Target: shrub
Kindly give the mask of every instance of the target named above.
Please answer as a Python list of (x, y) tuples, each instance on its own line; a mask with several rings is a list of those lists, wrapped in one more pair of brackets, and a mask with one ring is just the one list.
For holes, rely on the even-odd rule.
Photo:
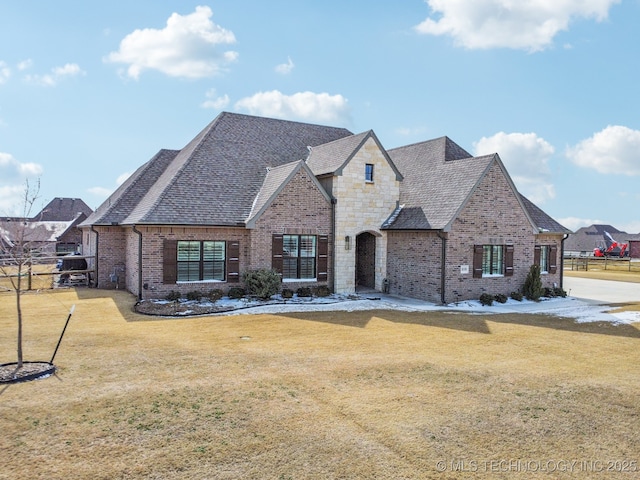
[(209, 300), (215, 303), (217, 301), (224, 296), (222, 290), (218, 289), (214, 289), (209, 292), (207, 296)]
[(249, 293), (263, 299), (267, 299), (279, 292), (281, 282), (280, 277), (276, 271), (271, 269), (259, 269), (245, 272), (243, 276), (243, 280)]
[(284, 299), (288, 299), (292, 298), (294, 294), (293, 290), (292, 290), (288, 288), (284, 288), (281, 293), (281, 295)]
[(493, 295), (487, 293), (483, 293), (480, 297), (479, 299), (480, 303), (484, 306), (491, 306), (493, 303), (494, 299)]
[(538, 301), (543, 294), (544, 294), (544, 290), (542, 286), (540, 275), (540, 265), (532, 265), (525, 281), (523, 288), (523, 293), (525, 297), (529, 300)]
[(508, 298), (507, 295), (503, 294), (496, 294), (494, 297), (495, 301), (496, 301), (502, 304), (506, 303)]
[(312, 292), (310, 287), (301, 287), (297, 289), (296, 293), (298, 297), (310, 297), (312, 296)]
[(196, 301), (201, 299), (202, 295), (202, 293), (200, 291), (194, 290), (186, 293), (186, 296), (187, 300), (192, 301)]
[(523, 295), (521, 292), (517, 291), (513, 291), (510, 295), (511, 298), (517, 301), (522, 301), (523, 297)]
[(329, 287), (325, 285), (319, 285), (321, 286), (317, 286), (314, 290), (314, 294), (318, 297), (328, 297), (331, 293), (331, 291)]
[(545, 287), (544, 290), (544, 296), (550, 298), (555, 297), (555, 291), (553, 288)]
[(167, 294), (165, 298), (170, 301), (177, 302), (180, 300), (181, 296), (180, 292), (173, 290)]
[(559, 287), (554, 287), (554, 291), (555, 295), (560, 297), (564, 298), (567, 296), (567, 292), (563, 289)]
[(228, 293), (228, 297), (231, 299), (239, 299), (245, 296), (246, 293), (243, 287), (233, 287), (229, 289)]

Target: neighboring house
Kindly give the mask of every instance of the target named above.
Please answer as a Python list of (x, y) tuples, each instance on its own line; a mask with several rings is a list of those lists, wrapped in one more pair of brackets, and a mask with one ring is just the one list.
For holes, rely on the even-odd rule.
[(562, 285), (562, 243), (570, 232), (518, 193), (498, 155), (474, 157), (446, 137), (387, 151), (372, 130), (355, 135), (345, 129), (227, 113), (221, 114), (181, 150), (162, 150), (140, 168), (82, 224), (84, 255), (94, 255), (99, 288), (126, 288), (140, 298), (159, 298), (172, 291), (224, 289), (241, 284), (243, 271), (270, 267), (280, 274), (285, 287), (328, 285), (336, 293), (352, 293), (366, 288), (445, 304), (479, 297), (483, 292), (508, 294), (522, 286), (532, 264), (541, 265), (544, 286)]
[(629, 240), (636, 237), (618, 229), (611, 225), (601, 224), (594, 224), (589, 226), (580, 228), (574, 233), (570, 234), (565, 243), (565, 256), (593, 256), (595, 248), (606, 248), (608, 245), (606, 235), (607, 232), (617, 241), (621, 243), (628, 243)]
[(7, 245), (15, 241), (18, 235), (23, 236), (23, 241), (29, 243), (31, 250), (37, 250), (39, 255), (57, 255), (77, 252), (82, 244), (82, 232), (77, 226), (93, 212), (81, 199), (57, 197), (50, 202), (33, 218), (23, 219), (16, 217), (7, 217), (0, 219), (0, 245)]

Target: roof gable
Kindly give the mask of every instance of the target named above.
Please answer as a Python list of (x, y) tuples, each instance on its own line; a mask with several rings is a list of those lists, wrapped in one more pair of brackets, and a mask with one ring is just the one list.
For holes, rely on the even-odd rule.
[(328, 202), (332, 201), (312, 172), (303, 160), (302, 160), (271, 169), (267, 173), (263, 185), (254, 202), (251, 212), (246, 220), (246, 224), (247, 228), (253, 228), (260, 217), (269, 207), (275, 199), (284, 189), (295, 176), (302, 170), (306, 172), (308, 176)]
[(61, 221), (63, 222), (75, 220), (83, 213), (86, 217), (92, 213), (92, 209), (82, 200), (78, 198), (57, 197), (52, 200), (36, 215), (31, 219), (37, 221)]
[(316, 176), (331, 175), (341, 175), (344, 168), (369, 139), (373, 139), (376, 144), (390, 166), (395, 173), (398, 181), (402, 181), (402, 175), (379, 141), (373, 130), (354, 135), (312, 148), (306, 161), (312, 171)]

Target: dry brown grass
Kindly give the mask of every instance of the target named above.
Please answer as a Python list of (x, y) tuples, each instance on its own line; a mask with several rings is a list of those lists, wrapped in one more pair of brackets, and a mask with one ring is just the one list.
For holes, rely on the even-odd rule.
[[(611, 461), (639, 461), (640, 427), (640, 332), (637, 325), (577, 324), (567, 319), (529, 315), (474, 315), (442, 312), (412, 313), (389, 311), (317, 313), (193, 318), (172, 320), (151, 319), (132, 313), (133, 297), (126, 293), (81, 289), (35, 293), (25, 296), (26, 356), (29, 360), (49, 359), (72, 303), (78, 305), (56, 360), (58, 376), (0, 389), (0, 425), (1, 479), (279, 479), (378, 478), (387, 479), (514, 478), (634, 478), (635, 473), (610, 472), (593, 474)], [(0, 294), (0, 362), (14, 361), (12, 296)], [(561, 461), (581, 461), (570, 472), (524, 473), (525, 468), (569, 468)], [(466, 472), (452, 472), (452, 464), (463, 460)], [(442, 460), (448, 469), (441, 474), (436, 467)]]

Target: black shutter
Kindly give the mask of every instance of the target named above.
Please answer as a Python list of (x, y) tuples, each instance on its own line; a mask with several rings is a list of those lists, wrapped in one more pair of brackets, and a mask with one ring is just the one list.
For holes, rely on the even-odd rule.
[(283, 235), (279, 234), (274, 234), (272, 237), (272, 267), (276, 272), (282, 276), (283, 270)]
[(513, 270), (514, 252), (514, 245), (505, 245), (505, 255), (504, 259), (505, 265), (505, 269), (504, 276), (513, 276), (514, 268)]
[(541, 252), (541, 247), (538, 245), (537, 244), (534, 248), (534, 265), (536, 265), (540, 266)]
[(482, 278), (483, 268), (482, 269), (483, 251), (483, 245), (474, 245), (473, 266), (473, 278)]
[(318, 238), (318, 248), (317, 271), (317, 280), (322, 282), (327, 281), (328, 277), (328, 235), (319, 235)]
[(239, 271), (239, 259), (240, 249), (238, 241), (228, 241), (227, 244), (227, 282), (232, 283), (238, 283), (240, 278)]
[(175, 284), (177, 280), (177, 241), (165, 239), (163, 243), (163, 284)]
[(549, 247), (549, 273), (554, 275), (557, 271), (557, 246), (553, 245)]

